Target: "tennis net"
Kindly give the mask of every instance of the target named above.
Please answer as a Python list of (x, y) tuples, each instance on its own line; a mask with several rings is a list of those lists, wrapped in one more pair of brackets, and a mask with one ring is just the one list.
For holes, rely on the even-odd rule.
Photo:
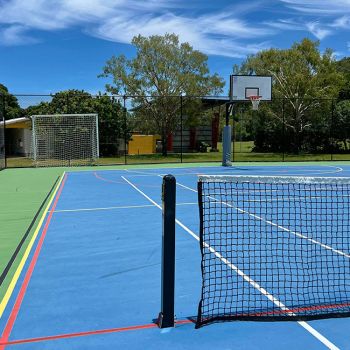
[(302, 320), (350, 316), (350, 178), (329, 178), (250, 176), (200, 176), (198, 184), (198, 192), (200, 215), (200, 244), (202, 256), (202, 292), (198, 309), (197, 328), (205, 324), (217, 321), (234, 320)]

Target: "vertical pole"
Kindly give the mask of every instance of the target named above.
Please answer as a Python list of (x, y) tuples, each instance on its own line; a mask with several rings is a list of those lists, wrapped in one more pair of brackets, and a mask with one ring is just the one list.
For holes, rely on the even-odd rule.
[(231, 156), (232, 150), (232, 132), (231, 127), (229, 124), (230, 104), (231, 103), (226, 103), (226, 125), (223, 130), (222, 137), (222, 147), (223, 151), (222, 158), (222, 165), (225, 166), (231, 166), (231, 160), (232, 154)]
[(98, 114), (96, 114), (96, 120), (95, 118), (96, 128), (96, 156), (98, 162), (99, 159), (99, 123)]
[(7, 161), (6, 144), (6, 139), (7, 141), (6, 134), (6, 108), (5, 103), (6, 105), (6, 100), (5, 95), (2, 95), (3, 102), (2, 105), (3, 128), (4, 146), (4, 165), (6, 169), (7, 167)]
[(126, 166), (127, 162), (127, 124), (126, 115), (127, 117), (126, 108), (126, 97), (124, 94), (123, 99), (123, 107), (124, 125), (124, 163)]
[(334, 142), (333, 137), (334, 117), (334, 107), (335, 109), (334, 99), (332, 99), (332, 101), (331, 108), (332, 108), (331, 112), (331, 116), (330, 133), (330, 154), (330, 159), (332, 162), (333, 158), (333, 146)]
[(180, 129), (181, 127), (180, 134), (180, 151), (181, 163), (183, 163), (183, 97), (181, 94), (180, 101), (181, 104), (180, 109)]
[(32, 116), (32, 140), (33, 158), (35, 166), (37, 165), (36, 160), (37, 162), (37, 145), (36, 141), (35, 124), (35, 116)]
[(174, 305), (175, 283), (175, 220), (176, 198), (176, 180), (174, 176), (170, 175), (163, 176), (162, 192), (163, 214), (162, 254), (162, 259), (161, 263), (162, 267), (161, 276), (161, 310), (158, 317), (158, 327), (163, 328), (174, 327)]
[(283, 141), (282, 142), (282, 160), (284, 163), (285, 159), (285, 100), (283, 97), (282, 104), (282, 137)]
[(231, 149), (232, 155), (231, 160), (232, 164), (234, 162), (235, 154), (235, 129), (234, 114), (233, 116), (234, 110), (234, 106), (233, 102), (231, 107), (232, 115), (232, 130), (231, 134), (232, 140), (230, 142)]

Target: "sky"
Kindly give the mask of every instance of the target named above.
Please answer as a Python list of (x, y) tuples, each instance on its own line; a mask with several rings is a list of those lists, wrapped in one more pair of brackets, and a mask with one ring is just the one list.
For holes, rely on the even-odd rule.
[(194, 48), (208, 55), (208, 62), (211, 73), (217, 73), (227, 81), (234, 65), (239, 64), (249, 55), (265, 49), (273, 48), (289, 48), (295, 41), (299, 41), (306, 37), (320, 42), (321, 52), (327, 48), (333, 49), (335, 57), (339, 59), (350, 55), (350, 0), (151, 0), (0, 0), (0, 82), (9, 88), (10, 92), (16, 94), (47, 94), (68, 89), (83, 89), (91, 93), (104, 92), (107, 79), (98, 78), (106, 61), (113, 55), (117, 56), (123, 54), (131, 59), (136, 52), (130, 44), (133, 37), (139, 34), (144, 36), (176, 33), (182, 42), (189, 42)]

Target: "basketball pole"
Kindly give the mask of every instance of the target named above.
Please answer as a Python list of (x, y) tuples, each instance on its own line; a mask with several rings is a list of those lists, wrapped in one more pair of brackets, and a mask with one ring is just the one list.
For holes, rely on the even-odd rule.
[(223, 130), (223, 138), (222, 142), (223, 146), (223, 158), (222, 165), (225, 166), (231, 166), (232, 164), (232, 129), (229, 122), (230, 116), (230, 111), (232, 107), (233, 109), (233, 104), (234, 103), (230, 102), (226, 104), (226, 124)]

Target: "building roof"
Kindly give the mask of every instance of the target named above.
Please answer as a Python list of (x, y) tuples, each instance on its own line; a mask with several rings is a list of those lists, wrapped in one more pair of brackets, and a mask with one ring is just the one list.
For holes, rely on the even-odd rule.
[(29, 128), (31, 125), (31, 119), (27, 117), (20, 117), (22, 118), (17, 118), (11, 119), (4, 121), (6, 122), (2, 121), (0, 122), (0, 126), (1, 128), (4, 124), (5, 123), (5, 127), (8, 128)]

